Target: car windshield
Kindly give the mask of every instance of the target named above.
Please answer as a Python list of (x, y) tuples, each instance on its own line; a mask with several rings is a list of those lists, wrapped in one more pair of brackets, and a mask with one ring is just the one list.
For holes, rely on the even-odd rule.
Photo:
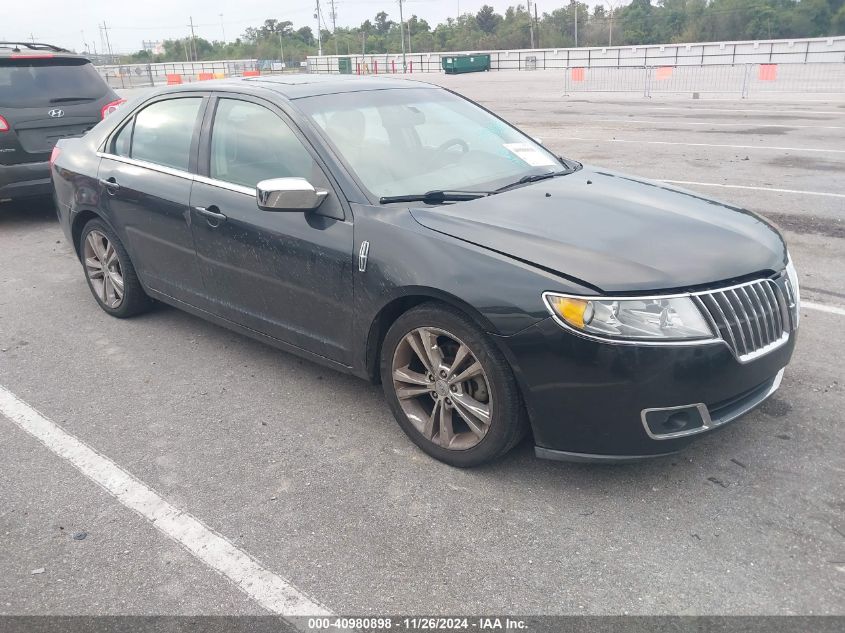
[(39, 107), (65, 101), (90, 101), (99, 99), (107, 93), (108, 87), (91, 63), (86, 60), (70, 58), (0, 58), (0, 107)]
[(354, 92), (310, 97), (297, 100), (297, 104), (314, 121), (367, 190), (376, 198), (419, 194), (431, 191), (488, 191), (528, 176), (560, 172), (567, 167), (556, 157), (530, 138), (476, 105), (445, 90), (434, 88), (413, 88)]

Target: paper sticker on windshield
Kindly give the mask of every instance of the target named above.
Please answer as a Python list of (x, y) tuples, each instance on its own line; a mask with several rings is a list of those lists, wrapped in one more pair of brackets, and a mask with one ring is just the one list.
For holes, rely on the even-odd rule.
[(554, 166), (556, 163), (549, 155), (538, 148), (527, 143), (510, 143), (503, 146), (530, 166), (542, 167), (543, 166)]

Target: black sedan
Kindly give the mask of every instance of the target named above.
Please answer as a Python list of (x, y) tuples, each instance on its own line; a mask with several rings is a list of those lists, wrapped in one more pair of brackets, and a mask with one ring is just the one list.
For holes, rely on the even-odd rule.
[(120, 318), (139, 314), (157, 299), (293, 353), (382, 384), (389, 405), (404, 432), (428, 454), (455, 466), (473, 466), (504, 454), (530, 432), (540, 457), (581, 460), (621, 460), (669, 454), (756, 407), (777, 389), (794, 348), (799, 315), (799, 285), (782, 236), (754, 213), (658, 183), (586, 166), (558, 156), (485, 109), (445, 89), (405, 80), (303, 76), (211, 82), (159, 90), (124, 107), (81, 139), (61, 141), (51, 160), (59, 217), (65, 233), (74, 245), (93, 295), (103, 311)]

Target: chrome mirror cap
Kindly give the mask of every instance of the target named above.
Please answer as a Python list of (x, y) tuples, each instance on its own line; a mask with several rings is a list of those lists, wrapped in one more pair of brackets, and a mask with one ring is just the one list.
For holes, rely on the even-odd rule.
[(267, 211), (306, 211), (318, 208), (328, 195), (328, 191), (315, 189), (305, 178), (291, 177), (263, 180), (256, 185), (256, 197), (258, 208)]

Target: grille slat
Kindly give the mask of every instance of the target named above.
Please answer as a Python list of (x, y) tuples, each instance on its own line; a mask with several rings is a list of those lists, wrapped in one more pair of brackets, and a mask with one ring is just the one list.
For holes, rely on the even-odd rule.
[(782, 332), (784, 328), (783, 327), (782, 314), (780, 310), (778, 300), (770, 284), (763, 284), (762, 287), (769, 300), (772, 310), (772, 314), (775, 326), (775, 332)]
[(746, 315), (748, 319), (749, 327), (753, 334), (752, 339), (756, 337), (755, 348), (759, 348), (765, 346), (758, 316), (759, 311), (753, 302), (745, 287), (741, 287), (736, 290), (738, 296), (743, 303), (743, 307), (746, 311)]
[(716, 327), (719, 337), (723, 339), (740, 360), (753, 355), (760, 350), (777, 345), (783, 338), (785, 326), (784, 310), (788, 309), (785, 295), (774, 281), (765, 279), (722, 290), (717, 290), (696, 294), (698, 301)]
[(726, 294), (733, 308), (742, 334), (742, 338), (745, 345), (745, 353), (751, 352), (755, 347), (748, 316), (735, 290), (732, 289)]
[(769, 303), (764, 291), (757, 284), (750, 287), (752, 292), (756, 295), (758, 302), (762, 309), (761, 319), (765, 325), (766, 337), (766, 344), (772, 344), (777, 338), (773, 321), (772, 307)]
[(753, 288), (766, 314), (766, 332), (768, 332), (768, 337), (769, 343), (774, 343), (778, 338), (777, 331), (775, 325), (775, 318), (774, 309), (769, 301), (769, 299), (766, 295), (766, 291), (760, 286), (754, 285)]

